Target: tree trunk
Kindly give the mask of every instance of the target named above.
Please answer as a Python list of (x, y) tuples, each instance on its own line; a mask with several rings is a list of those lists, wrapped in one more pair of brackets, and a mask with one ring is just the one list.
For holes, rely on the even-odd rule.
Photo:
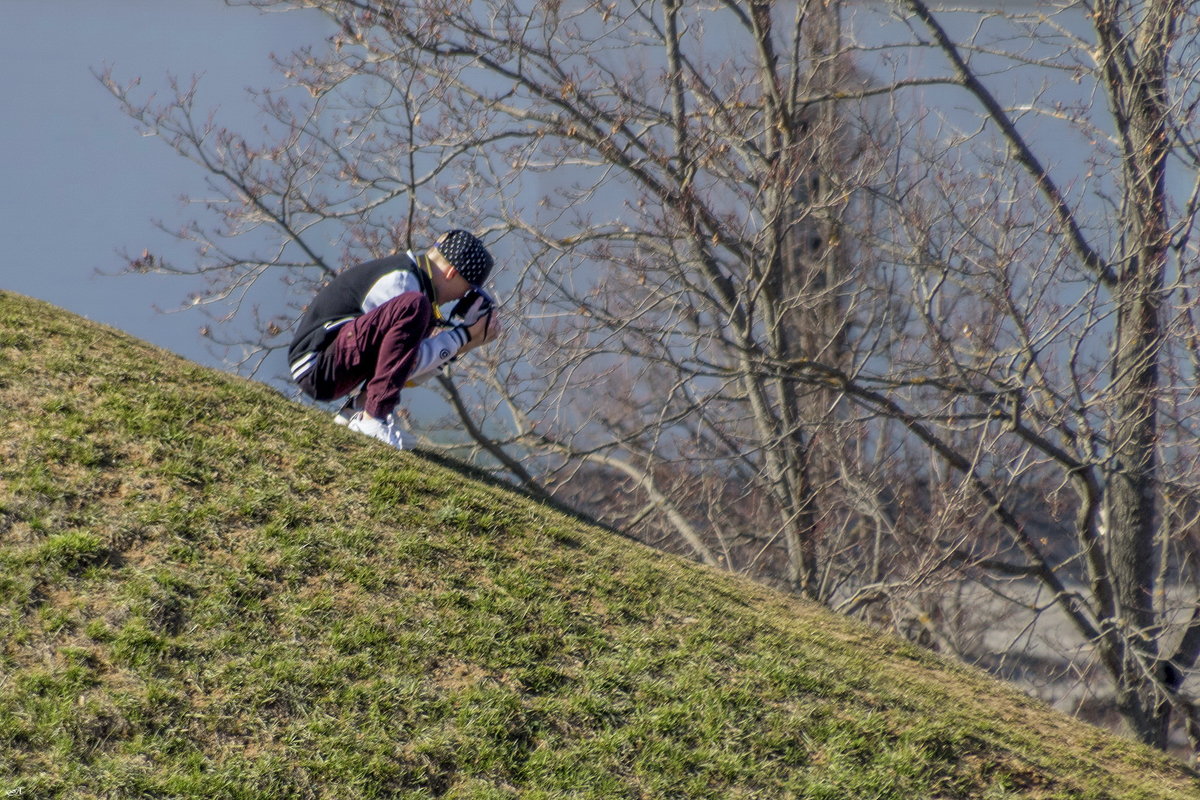
[(1114, 623), (1123, 642), (1119, 656), (1118, 705), (1130, 728), (1140, 741), (1164, 748), (1171, 706), (1165, 703), (1158, 677), (1158, 621), (1154, 605), (1158, 486), (1158, 403), (1162, 338), (1162, 293), (1168, 256), (1169, 225), (1166, 195), (1166, 167), (1169, 150), (1166, 74), (1176, 3), (1152, 3), (1132, 43), (1127, 35), (1116, 39), (1116, 3), (1103, 3), (1096, 11), (1112, 104), (1124, 155), (1124, 185), (1129, 206), (1118, 255), (1116, 295), (1117, 309), (1112, 389), (1116, 410), (1110, 430), (1111, 472), (1107, 490), (1108, 552), (1119, 617)]

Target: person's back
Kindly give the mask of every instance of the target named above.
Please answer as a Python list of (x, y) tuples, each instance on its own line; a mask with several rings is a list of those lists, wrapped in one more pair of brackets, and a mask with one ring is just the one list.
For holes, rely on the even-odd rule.
[(420, 291), (433, 303), (432, 279), (422, 272), (407, 254), (399, 254), (355, 265), (338, 273), (312, 300), (297, 324), (293, 340), (288, 353), (293, 379), (298, 380), (318, 353), (332, 340), (341, 325), (372, 310), (392, 298), (409, 291)]

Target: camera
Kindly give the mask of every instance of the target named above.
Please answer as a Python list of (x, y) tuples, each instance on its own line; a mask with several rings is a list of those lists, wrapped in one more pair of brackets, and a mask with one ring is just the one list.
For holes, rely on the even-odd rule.
[(485, 315), (490, 313), (498, 304), (495, 298), (483, 288), (473, 288), (457, 302), (451, 311), (449, 316), (451, 320), (461, 320), (462, 324), (472, 325)]

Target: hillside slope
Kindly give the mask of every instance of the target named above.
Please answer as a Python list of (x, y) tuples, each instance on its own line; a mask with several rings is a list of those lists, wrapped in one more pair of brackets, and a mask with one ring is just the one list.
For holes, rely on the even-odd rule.
[(398, 453), (333, 425), (324, 414), (288, 401), (264, 386), (204, 368), (40, 302), (0, 292), (0, 702), (0, 797), (35, 798), (709, 797), (716, 798), (1198, 798), (1200, 779), (1166, 757), (1064, 717), (983, 675), (751, 583), (657, 553), (416, 454)]

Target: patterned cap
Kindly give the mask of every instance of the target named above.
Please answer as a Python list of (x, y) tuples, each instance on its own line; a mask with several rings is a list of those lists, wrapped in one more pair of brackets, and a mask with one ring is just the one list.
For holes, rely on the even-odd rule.
[(472, 287), (478, 287), (486, 280), (493, 266), (493, 258), (478, 238), (465, 230), (457, 229), (443, 234), (434, 246)]

